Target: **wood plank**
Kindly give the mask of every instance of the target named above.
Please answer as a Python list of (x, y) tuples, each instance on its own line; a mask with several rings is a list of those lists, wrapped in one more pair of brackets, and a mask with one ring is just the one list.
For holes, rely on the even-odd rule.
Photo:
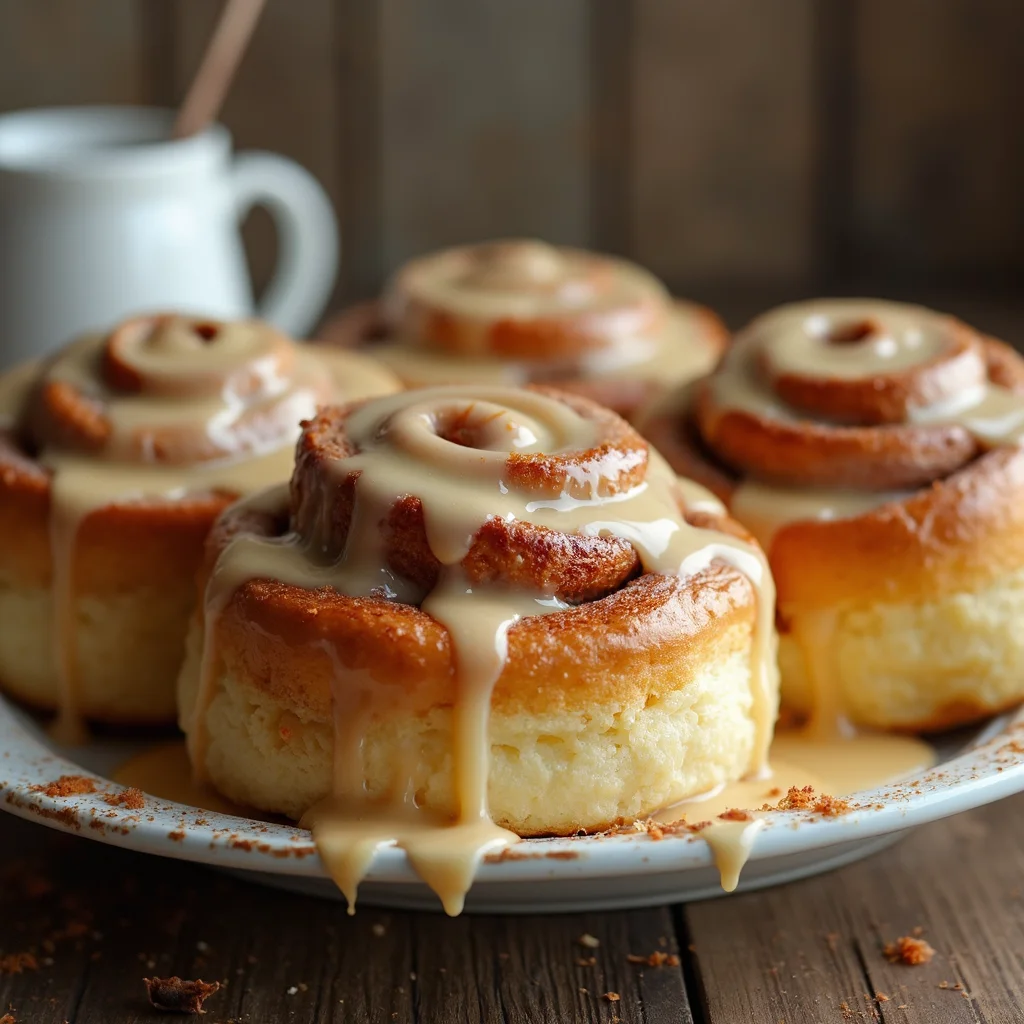
[[(762, 892), (692, 905), (683, 914), (709, 1021), (790, 1021), (861, 1019), (934, 1024), (1018, 1021), (1024, 998), (1024, 921), (1020, 912), (1024, 866), (1024, 796), (924, 828), (884, 853), (830, 875)], [(930, 963), (914, 967), (889, 963), (882, 952), (885, 944), (919, 928), (937, 953)]]
[[(5, 857), (0, 909), (4, 924), (0, 953), (31, 951), (39, 958), (39, 969), (13, 975), (0, 974), (0, 1007), (14, 1006), (19, 1021), (89, 1024), (125, 1024), (130, 1021), (167, 1020), (147, 1003), (142, 977), (174, 975), (220, 981), (227, 986), (207, 1001), (211, 1021), (227, 1020), (332, 1022), (412, 1020), (410, 918), (367, 909), (351, 919), (341, 903), (303, 897), (255, 885), (188, 864), (131, 854), (73, 837), (62, 836), (5, 816), (0, 824), (5, 849), (19, 849), (19, 858)], [(76, 932), (72, 938), (57, 938), (51, 954), (42, 947), (46, 938), (70, 927)]]
[[(666, 909), (625, 912), (542, 916), (464, 917), (452, 921), (429, 915), (417, 915), (414, 924), (418, 1019), (440, 1024), (504, 1020), (516, 1024), (569, 1021), (683, 1024), (693, 1022), (679, 966), (643, 967), (628, 962), (628, 954), (648, 956), (652, 952), (678, 953), (671, 917)], [(581, 935), (592, 935), (601, 945), (591, 949), (579, 943)], [(617, 1000), (608, 999), (608, 992), (620, 996)]]
[(142, 55), (139, 9), (134, 0), (92, 0), (87, 5), (75, 0), (0, 0), (0, 110), (12, 110), (24, 107), (94, 103), (130, 103), (146, 101), (148, 90)]
[(585, 244), (589, 234), (589, 93), (588, 10), (585, 0), (518, 0), (441, 0), (427, 5), (414, 0), (381, 0), (381, 72), (383, 220), (383, 261), (388, 268), (430, 248), (495, 236), (540, 235), (556, 243)]
[(991, 284), (997, 278), (1011, 285), (1024, 269), (1024, 137), (1018, 127), (1024, 103), (1024, 5), (1007, 0), (902, 0), (858, 0), (855, 30), (856, 129), (854, 143), (856, 186), (850, 215), (860, 264), (882, 274), (922, 278), (971, 278)]
[[(460, 918), (364, 910), (350, 920), (339, 905), (283, 893), (185, 864), (127, 853), (0, 816), (0, 955), (30, 950), (40, 957), (39, 970), (0, 975), (0, 1008), (12, 1005), (20, 1021), (120, 1024), (166, 1019), (148, 1009), (140, 980), (144, 975), (177, 973), (229, 982), (207, 1005), (210, 1023), (232, 1020), (349, 1021), (605, 1021), (691, 1021), (680, 969), (640, 967), (626, 962), (628, 953), (677, 952), (672, 921), (665, 910), (550, 916)], [(692, 905), (680, 913), (697, 1020), (718, 1024), (866, 1020), (936, 1024), (1017, 1022), (1024, 999), (1024, 885), (1024, 796), (921, 829), (891, 850), (834, 874), (760, 893)], [(883, 943), (921, 926), (937, 957), (925, 967), (890, 965), (881, 954)], [(578, 945), (584, 932), (599, 938), (594, 951)], [(608, 990), (621, 995), (615, 1003), (600, 998)]]
[(682, 917), (693, 973), (698, 982), (707, 1021), (744, 1021), (797, 1023), (842, 1020), (843, 1004), (859, 1012), (867, 1009), (863, 996), (867, 986), (857, 951), (847, 939), (850, 930), (845, 915), (845, 901), (837, 898), (837, 876), (830, 876), (766, 891), (694, 904), (684, 909)]
[[(30, 1021), (34, 1024), (57, 1024), (74, 1019), (95, 949), (90, 930), (92, 924), (91, 913), (73, 901), (66, 902), (62, 876), (89, 869), (96, 863), (79, 839), (59, 834), (4, 814), (0, 816), (0, 951), (5, 967), (0, 972), (0, 1011), (12, 1010), (19, 1021)], [(37, 968), (27, 965), (19, 974), (10, 956), (27, 953), (35, 957)], [(63, 937), (72, 921), (88, 926), (81, 935)], [(106, 877), (100, 874), (96, 882), (101, 885)]]
[(340, 109), (338, 139), (341, 176), (342, 252), (339, 299), (346, 303), (376, 296), (386, 272), (383, 261), (382, 218), (383, 187), (381, 179), (381, 8), (377, 0), (336, 0), (336, 52)]
[[(848, 903), (871, 981), (876, 988), (890, 995), (891, 1004), (909, 1004), (904, 1016), (895, 1017), (886, 1003), (882, 1007), (886, 1019), (920, 1022), (985, 1020), (989, 1023), (1019, 1021), (1024, 998), (1024, 888), (1024, 801), (1019, 797), (984, 812), (963, 816), (924, 831), (895, 849), (873, 873), (850, 892)], [(929, 964), (914, 968), (888, 963), (879, 951), (885, 944), (918, 928), (937, 953)], [(964, 865), (975, 868), (965, 874)]]
[[(226, 100), (221, 119), (232, 130), (237, 148), (263, 148), (296, 159), (320, 181), (338, 208), (341, 182), (338, 152), (339, 99), (336, 74), (335, 27), (332, 0), (304, 0), (300, 5), (284, 0), (269, 0)], [(177, 98), (182, 97), (197, 67), (222, 5), (205, 0), (175, 0), (175, 65)], [(265, 285), (277, 258), (271, 219), (264, 211), (256, 211), (246, 226), (245, 236), (257, 289)]]
[(632, 116), (635, 51), (634, 40), (634, 4), (629, 0), (590, 0), (591, 174), (591, 215), (590, 244), (600, 251), (627, 254), (631, 243), (631, 221), (633, 120)]
[[(401, 914), (365, 908), (351, 919), (340, 904), (306, 898), (254, 885), (182, 863), (126, 853), (3, 817), (0, 824), (5, 849), (18, 848), (25, 854), (15, 868), (7, 857), (0, 906), (6, 926), (0, 952), (40, 951), (41, 940), (73, 922), (82, 934), (57, 941), (50, 964), (20, 975), (0, 976), (0, 1007), (11, 1003), (25, 1020), (109, 1024), (161, 1018), (148, 1010), (141, 978), (153, 975), (219, 980), (227, 986), (207, 1003), (211, 1020), (374, 1021), (508, 1021), (518, 1023), (565, 1020), (691, 1022), (679, 966), (649, 967), (628, 963), (627, 954), (678, 953), (668, 910), (558, 916), (445, 918), (437, 914)], [(593, 950), (578, 943), (582, 934), (594, 935), (601, 944)], [(602, 998), (607, 991), (619, 994), (618, 1002)]]
[(813, 264), (814, 101), (813, 4), (810, 0), (721, 0), (712, 4), (697, 0), (638, 0), (635, 11), (633, 255), (670, 283), (684, 291), (714, 280), (796, 279), (808, 274)]
[(816, 170), (814, 178), (814, 263), (808, 280), (819, 294), (838, 294), (848, 282), (854, 270), (850, 215), (854, 185), (853, 134), (855, 100), (853, 26), (855, 22), (854, 4), (817, 3), (815, 7), (814, 88)]
[(153, 105), (167, 107), (177, 107), (183, 97), (179, 87), (179, 76), (176, 60), (178, 37), (177, 29), (178, 25), (177, 13), (173, 4), (164, 2), (156, 3), (136, 2), (140, 22), (141, 36), (141, 54), (146, 82), (147, 102)]

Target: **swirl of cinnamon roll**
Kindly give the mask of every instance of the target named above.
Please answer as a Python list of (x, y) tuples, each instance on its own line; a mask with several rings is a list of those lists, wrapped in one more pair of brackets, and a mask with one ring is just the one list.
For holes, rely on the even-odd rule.
[(719, 357), (728, 335), (715, 314), (694, 304), (672, 300), (658, 279), (633, 263), (579, 250), (559, 248), (531, 240), (506, 240), (447, 250), (416, 259), (397, 271), (380, 304), (362, 304), (345, 313), (328, 328), (326, 338), (347, 346), (369, 344), (412, 386), (469, 382), (516, 384), (547, 382), (600, 401), (625, 415), (670, 385), (706, 372)]
[(5, 612), (0, 634), (0, 682), (8, 691), (33, 704), (58, 709), (69, 737), (80, 718), (124, 722), (173, 720), (175, 675), (192, 598), (192, 582), (209, 526), (230, 500), (287, 476), (300, 421), (333, 398), (387, 393), (399, 386), (388, 371), (357, 355), (330, 354), (293, 342), (268, 325), (254, 321), (226, 322), (167, 315), (128, 319), (109, 334), (79, 338), (44, 363), (12, 372), (0, 384), (5, 430), (0, 441), (0, 574)]
[(999, 401), (989, 382), (989, 364), (1021, 381), (1022, 376), (1002, 343), (985, 338), (954, 318), (899, 304), (839, 300), (807, 307), (785, 307), (758, 320), (745, 331), (725, 371), (712, 377), (697, 399), (696, 416), (701, 435), (725, 463), (769, 481), (831, 487), (903, 488), (921, 486), (964, 465), (980, 452), (988, 441), (956, 410), (976, 406), (983, 392), (987, 403)]
[(739, 334), (718, 372), (649, 414), (644, 430), (677, 469), (710, 485), (766, 546), (778, 585), (784, 700), (824, 728), (843, 715), (865, 725), (922, 731), (969, 722), (1024, 700), (1017, 624), (1024, 609), (1024, 358), (952, 317), (914, 306), (871, 300), (822, 300), (783, 307), (761, 317)]
[[(182, 716), (195, 769), (233, 799), (310, 820), (322, 855), (350, 901), (370, 860), (359, 852), (396, 841), (452, 911), (458, 908), (479, 855), (520, 835), (569, 834), (637, 816), (763, 766), (775, 713), (771, 580), (759, 550), (704, 489), (681, 484), (637, 433), (615, 414), (581, 397), (549, 389), (466, 386), (428, 389), (322, 411), (304, 426), (291, 484), (234, 506), (222, 517), (208, 544), (204, 622), (196, 623), (180, 685)], [(428, 853), (439, 841), (452, 854), (444, 873)]]
[(29, 426), (37, 446), (83, 451), (118, 461), (182, 465), (243, 456), (289, 443), (295, 436), (297, 423), (319, 404), (333, 398), (333, 381), (323, 362), (269, 326), (256, 321), (221, 323), (167, 315), (128, 320), (103, 339), (87, 338), (69, 348), (44, 370)]

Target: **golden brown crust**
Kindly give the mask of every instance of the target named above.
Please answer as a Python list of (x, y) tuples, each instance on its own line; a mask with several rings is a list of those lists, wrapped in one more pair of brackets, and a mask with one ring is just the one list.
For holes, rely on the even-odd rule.
[(780, 606), (816, 604), (827, 606), (849, 602), (890, 602), (926, 600), (938, 593), (969, 589), (1024, 566), (1024, 448), (994, 449), (961, 470), (907, 498), (850, 519), (794, 522), (778, 530), (769, 549)]
[[(692, 327), (686, 336), (705, 356), (698, 360), (699, 368), (715, 363), (724, 351), (731, 335), (722, 320), (710, 309), (690, 302), (670, 299), (652, 279), (643, 299), (621, 307), (593, 310), (568, 308), (563, 316), (514, 318), (497, 316), (492, 320), (466, 319), (442, 308), (434, 308), (406, 294), (405, 282), (420, 261), (400, 271), (387, 296), (379, 302), (360, 302), (330, 320), (322, 335), (323, 341), (349, 348), (371, 347), (375, 342), (404, 343), (413, 348), (437, 353), (444, 358), (462, 355), (483, 363), (492, 374), (496, 365), (521, 367), (524, 382), (548, 383), (596, 402), (628, 417), (666, 389), (664, 356), (650, 373), (588, 373), (585, 366), (586, 354), (628, 344), (630, 338), (644, 338), (665, 329), (670, 313), (688, 318)], [(606, 267), (595, 276), (598, 294), (602, 283), (614, 276)], [(679, 366), (686, 366), (693, 357), (680, 351)], [(606, 258), (590, 254), (595, 267), (601, 267)], [(418, 385), (443, 381), (410, 379), (407, 383)]]
[[(145, 391), (148, 383), (144, 373), (135, 362), (133, 349), (150, 333), (173, 325), (176, 320), (183, 320), (172, 313), (131, 318), (118, 325), (108, 336), (101, 355), (100, 374), (104, 382), (115, 391), (134, 393)], [(196, 338), (209, 343), (224, 329), (225, 324), (214, 320), (194, 319), (187, 322), (189, 328)]]
[[(928, 406), (946, 399), (963, 388), (982, 383), (986, 377), (981, 337), (965, 324), (951, 317), (943, 317), (945, 345), (940, 354), (911, 368), (855, 378), (788, 373), (772, 374), (770, 348), (761, 354), (761, 371), (772, 376), (772, 388), (784, 403), (803, 414), (867, 426), (904, 423), (911, 409)], [(842, 334), (831, 336), (830, 343), (838, 346), (859, 341), (880, 329), (876, 323), (866, 320), (845, 327)]]
[[(77, 529), (73, 570), (79, 592), (101, 593), (130, 589), (169, 577), (181, 578), (195, 571), (202, 554), (204, 538), (216, 517), (235, 495), (210, 493), (172, 499), (152, 498), (100, 507), (87, 514)], [(50, 532), (51, 472), (32, 458), (12, 432), (0, 434), (0, 566), (18, 585), (48, 587), (53, 577)], [(44, 439), (71, 448), (92, 449), (103, 445), (111, 429), (100, 404), (63, 381), (43, 381), (30, 400), (36, 415), (28, 414), (36, 444)]]
[[(571, 370), (563, 366), (545, 371), (544, 364), (552, 361), (550, 350), (542, 345), (532, 346), (536, 351), (531, 355), (524, 349), (511, 349), (507, 345), (500, 355), (506, 359), (519, 362), (533, 362), (533, 383), (551, 383), (613, 409), (621, 414), (620, 405), (627, 403), (634, 408), (657, 389), (658, 381), (574, 377)], [(394, 337), (394, 329), (387, 320), (384, 304), (381, 300), (368, 300), (348, 307), (331, 318), (322, 331), (320, 341), (346, 348), (363, 349)], [(708, 307), (684, 300), (674, 300), (673, 305), (678, 311), (694, 318), (696, 322), (695, 333), (701, 346), (707, 349), (715, 360), (720, 357), (728, 346), (730, 333), (721, 317)]]
[(984, 337), (984, 352), (988, 379), (993, 383), (1019, 393), (1024, 393), (1024, 360), (1018, 352), (1006, 343), (991, 337)]
[[(928, 442), (905, 444), (911, 427), (844, 428), (807, 421), (755, 423), (737, 413), (728, 429), (712, 424), (705, 383), (698, 382), (676, 405), (645, 422), (643, 430), (676, 471), (704, 483), (728, 504), (741, 477), (723, 469), (716, 456), (728, 463), (735, 447), (743, 446), (742, 464), (756, 470), (755, 478), (801, 486), (824, 486), (854, 489), (915, 488), (913, 494), (851, 518), (792, 522), (777, 529), (768, 550), (781, 608), (827, 607), (850, 603), (921, 601), (944, 592), (972, 589), (1024, 565), (1024, 448), (1009, 445), (983, 454), (963, 430), (946, 449)], [(1003, 343), (986, 337), (983, 348), (989, 380), (1012, 390), (1024, 390), (1024, 359)], [(847, 444), (853, 460), (843, 460)]]
[[(784, 404), (788, 395), (824, 411), (817, 420), (798, 405), (794, 417), (769, 416), (750, 410), (720, 406), (710, 379), (694, 385), (692, 402), (686, 403), (702, 441), (719, 460), (739, 475), (748, 474), (769, 483), (791, 486), (871, 490), (902, 490), (924, 486), (961, 468), (982, 453), (982, 446), (965, 427), (955, 423), (916, 424), (905, 420), (909, 406), (929, 396), (934, 402), (987, 380), (1010, 389), (1024, 391), (1024, 364), (1018, 355), (1001, 341), (982, 337), (958, 321), (945, 317), (949, 324), (950, 347), (948, 357), (902, 373), (853, 379), (773, 377), (770, 387)], [(679, 452), (674, 453), (680, 462), (686, 458)]]
[[(739, 570), (716, 561), (705, 571), (686, 578), (643, 571), (635, 550), (624, 539), (568, 534), (493, 517), (473, 536), (461, 569), (471, 582), (496, 582), (579, 602), (574, 608), (519, 619), (508, 632), (508, 659), (494, 693), (494, 709), (550, 710), (561, 706), (584, 708), (590, 703), (628, 694), (635, 698), (662, 669), (682, 681), (712, 656), (722, 631), (744, 621), (752, 626), (758, 605), (755, 588)], [(415, 606), (379, 597), (347, 597), (328, 587), (310, 590), (273, 580), (251, 579), (232, 593), (206, 641), (237, 680), (246, 681), (297, 712), (327, 718), (338, 664), (356, 673), (370, 672), (375, 684), (393, 688), (394, 698), (413, 713), (454, 703), (456, 696), (452, 640), (445, 626)], [(210, 534), (200, 593), (220, 555), (240, 532), (272, 537), (287, 532), (324, 539), (324, 518), (330, 518), (324, 549), (339, 555), (344, 549), (356, 499), (354, 478), (331, 482), (339, 473), (333, 461), (355, 453), (345, 422), (359, 406), (325, 410), (304, 426), (290, 499), (281, 494), (279, 510), (237, 505), (224, 513)], [(395, 502), (384, 520), (383, 547), (390, 570), (429, 592), (442, 568), (428, 545), (420, 498), (406, 495)], [(630, 473), (635, 483), (643, 480), (647, 448), (626, 424), (578, 397), (538, 388), (598, 422), (614, 441), (599, 437), (596, 452), (609, 448), (617, 463), (635, 454), (645, 456)], [(557, 465), (560, 455), (545, 466), (542, 456), (506, 462), (506, 471), (526, 473), (518, 485), (544, 493), (566, 472)], [(706, 511), (688, 510), (690, 525), (750, 537), (737, 523)], [(573, 468), (596, 456), (583, 451)]]
[[(52, 576), (50, 541), (51, 472), (30, 454), (49, 445), (59, 451), (95, 452), (109, 440), (112, 428), (103, 399), (94, 398), (78, 380), (49, 379), (50, 365), (43, 364), (37, 385), (26, 393), (26, 407), (17, 418), (23, 437), (8, 431), (0, 433), (0, 567), (24, 585), (48, 586)], [(217, 491), (170, 498), (155, 496), (96, 507), (83, 518), (76, 531), (74, 576), (79, 592), (114, 591), (170, 578), (190, 578), (199, 564), (205, 536), (218, 514), (238, 494)], [(197, 385), (202, 392), (217, 391), (229, 374), (233, 394), (248, 394), (260, 374), (253, 362), (273, 358), (275, 368), (286, 372), (292, 364), (291, 343), (268, 327), (239, 325), (258, 334), (259, 344), (233, 364), (222, 359), (211, 372), (184, 357), (165, 378), (150, 381), (134, 356), (156, 329), (190, 331), (202, 345), (230, 326), (209, 320), (159, 316), (129, 319), (104, 339), (84, 339), (79, 343), (83, 369), (95, 373), (95, 388), (133, 394), (154, 386), (163, 394), (177, 394), (176, 386)], [(203, 459), (222, 453), (208, 438), (197, 447), (176, 429), (139, 440), (139, 463)], [(259, 432), (259, 425), (249, 423), (246, 428)], [(286, 428), (290, 436), (295, 424), (290, 420)], [(186, 387), (181, 401), (191, 401)], [(67, 351), (76, 359), (74, 345)], [(132, 451), (118, 453), (130, 458)]]
[(43, 381), (39, 387), (34, 410), (29, 413), (31, 429), (37, 442), (45, 439), (65, 449), (95, 451), (100, 449), (109, 439), (112, 429), (101, 402), (95, 398), (84, 394), (70, 384), (62, 381)]
[[(639, 560), (632, 546), (623, 539), (562, 534), (524, 521), (509, 522), (495, 516), (478, 531), (461, 566), (470, 582), (502, 582), (519, 586), (527, 585), (570, 602), (589, 600), (613, 590), (639, 571)], [(647, 444), (622, 419), (583, 398), (539, 387), (532, 389), (562, 401), (598, 427), (598, 442), (590, 449), (561, 456), (510, 454), (504, 466), (507, 481), (521, 490), (551, 497), (572, 492), (579, 481), (588, 481), (599, 478), (602, 494), (617, 494), (643, 482), (647, 464)], [(358, 403), (343, 407), (327, 407), (305, 424), (298, 444), (291, 503), (293, 523), (300, 534), (315, 530), (326, 551), (343, 552), (352, 518), (357, 473), (335, 482), (329, 464), (357, 452), (346, 432), (348, 418), (362, 406)], [(384, 552), (390, 569), (428, 591), (437, 579), (442, 565), (429, 548), (421, 500), (409, 494), (393, 504), (382, 524)], [(470, 443), (466, 416), (438, 424), (440, 434), (461, 443)]]
[[(93, 593), (114, 592), (152, 583), (168, 577), (180, 578), (194, 572), (200, 563), (205, 538), (217, 516), (233, 499), (233, 495), (213, 494), (165, 500), (157, 498), (99, 508), (88, 514), (80, 524), (76, 540), (74, 571), (79, 590)], [(6, 439), (0, 436), (0, 563), (5, 573), (21, 585), (48, 587), (53, 579), (50, 528), (51, 475)]]
[[(842, 711), (860, 724), (914, 733), (936, 731), (975, 722), (1020, 703), (1020, 689), (1013, 681), (1013, 594), (1024, 565), (1024, 448), (1010, 437), (999, 447), (955, 421), (920, 425), (903, 419), (908, 406), (956, 397), (961, 385), (967, 399), (984, 395), (984, 382), (1024, 393), (1024, 359), (1006, 345), (957, 325), (952, 335), (962, 340), (920, 379), (866, 377), (849, 382), (829, 379), (780, 383), (765, 364), (772, 343), (738, 350), (751, 361), (731, 363), (726, 381), (704, 380), (653, 411), (641, 428), (677, 472), (699, 480), (749, 518), (764, 540), (777, 589), (777, 624), (791, 659), (783, 658), (783, 700), (792, 700), (801, 712), (824, 714), (842, 701)], [(883, 650), (900, 652), (875, 673), (858, 665), (856, 653), (877, 643)], [(946, 677), (929, 645), (945, 642), (969, 650)], [(790, 348), (777, 365), (800, 364), (790, 335)], [(967, 356), (980, 355), (981, 386)], [(832, 657), (850, 659), (836, 671)]]
[[(533, 376), (535, 383), (549, 383), (567, 392), (581, 396), (608, 408), (627, 419), (632, 419), (636, 411), (651, 405), (665, 390), (665, 382), (657, 376), (649, 378), (616, 376), (606, 377), (583, 377), (564, 371), (548, 374), (538, 369)], [(696, 331), (697, 343), (707, 351), (713, 364), (719, 360), (728, 346), (730, 334), (724, 322), (710, 309), (690, 302), (676, 301), (675, 305), (697, 320), (698, 326)], [(644, 428), (645, 435), (660, 449), (660, 445)]]
[[(663, 293), (655, 280), (607, 257), (585, 251), (559, 250), (533, 241), (501, 241), (432, 253), (409, 262), (394, 276), (384, 300), (395, 329), (425, 346), (458, 355), (481, 354), (532, 361), (566, 360), (609, 347), (622, 334), (645, 335), (657, 330), (667, 316)], [(454, 302), (461, 291), (478, 289), (493, 300), (488, 313), (466, 313)], [(503, 315), (507, 297), (534, 297), (542, 302), (548, 313)]]
[[(469, 552), (461, 564), (468, 580), (480, 583), (499, 582), (518, 587), (529, 587), (572, 603), (593, 600), (612, 591), (640, 570), (639, 558), (630, 544), (622, 539), (571, 535), (523, 522), (508, 522), (495, 518), (487, 521), (476, 534)], [(441, 565), (429, 547), (420, 499), (408, 496), (396, 503), (382, 526), (389, 566), (393, 571), (416, 584), (424, 593), (432, 589), (440, 575)]]
[(447, 312), (411, 304), (407, 309), (407, 317), (418, 326), (417, 332), (426, 346), (458, 354), (471, 354), (479, 350), (498, 358), (510, 358), (528, 361), (549, 359), (553, 357), (574, 358), (604, 347), (602, 325), (568, 318), (523, 320), (507, 318), (497, 319), (486, 326), (482, 346), (474, 338), (466, 340), (458, 319)]
[[(525, 618), (509, 629), (509, 657), (493, 694), (492, 709), (508, 713), (582, 708), (599, 701), (636, 698), (658, 665), (696, 668), (710, 657), (716, 636), (738, 622), (754, 620), (756, 600), (750, 582), (736, 569), (717, 563), (706, 571), (686, 579), (647, 573), (607, 597), (562, 612)], [(451, 640), (446, 628), (418, 608), (377, 598), (349, 598), (329, 588), (306, 590), (276, 581), (252, 580), (235, 592), (218, 621), (215, 643), (218, 656), (235, 669), (234, 676), (301, 713), (329, 720), (336, 658), (349, 670), (371, 670), (375, 682), (392, 692), (394, 701), (413, 713), (456, 702), (456, 684)]]
[[(233, 457), (269, 447), (273, 442), (291, 436), (295, 418), (290, 389), (279, 387), (279, 381), (294, 379), (296, 347), (272, 327), (254, 322), (233, 324), (169, 315), (137, 317), (119, 324), (94, 351), (85, 339), (69, 349), (71, 366), (81, 364), (69, 379), (53, 372), (59, 361), (44, 369), (24, 417), (35, 447), (94, 453), (115, 440), (115, 422), (110, 412), (113, 401), (126, 396), (176, 397), (185, 403), (216, 396), (253, 400), (243, 415), (226, 418), (216, 431), (207, 429), (205, 420), (139, 424), (116, 438), (119, 457), (145, 463), (188, 464)], [(190, 358), (196, 346), (212, 345), (232, 331), (234, 335), (209, 363)], [(327, 376), (315, 386), (321, 398), (328, 398)], [(155, 354), (159, 367), (149, 365)]]
[(738, 480), (735, 475), (705, 454), (692, 412), (693, 397), (700, 381), (681, 390), (665, 408), (658, 408), (641, 420), (639, 427), (649, 442), (664, 458), (676, 474), (701, 484), (728, 506)]
[(929, 425), (888, 424), (881, 426), (843, 426), (804, 420), (768, 419), (743, 410), (719, 410), (706, 386), (697, 390), (693, 413), (704, 441), (724, 463), (740, 473), (754, 473), (763, 480), (784, 485), (886, 490), (919, 487), (962, 466), (980, 451), (978, 445), (965, 428), (955, 425)]

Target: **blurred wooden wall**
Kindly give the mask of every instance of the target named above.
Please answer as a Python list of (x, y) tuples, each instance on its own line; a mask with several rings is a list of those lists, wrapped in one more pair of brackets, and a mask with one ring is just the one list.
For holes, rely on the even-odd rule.
[[(241, 147), (266, 147), (298, 158), (321, 180), (335, 201), (344, 236), (344, 266), (338, 301), (371, 293), (388, 270), (410, 255), (438, 245), (497, 235), (532, 235), (624, 253), (644, 262), (676, 288), (697, 295), (755, 286), (790, 294), (873, 287), (893, 294), (927, 288), (1014, 289), (1024, 272), (1024, 2), (1010, 0), (271, 0), (223, 116)], [(0, 109), (81, 102), (174, 103), (182, 96), (220, 7), (217, 0), (0, 0)], [(268, 224), (259, 219), (247, 229), (258, 274), (265, 277), (273, 246)]]

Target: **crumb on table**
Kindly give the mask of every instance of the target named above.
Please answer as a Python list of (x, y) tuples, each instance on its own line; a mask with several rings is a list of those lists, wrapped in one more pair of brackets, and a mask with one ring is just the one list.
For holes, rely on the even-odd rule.
[(627, 962), (634, 964), (640, 964), (655, 968), (664, 966), (675, 967), (680, 966), (680, 959), (676, 954), (668, 953), (661, 951), (655, 951), (647, 955), (627, 954)]
[(221, 986), (219, 982), (205, 982), (201, 980), (187, 980), (175, 976), (168, 978), (143, 978), (150, 1003), (156, 1008), (167, 1011), (190, 1014), (201, 1014), (207, 1012), (201, 1008), (205, 1000), (217, 992)]
[(925, 964), (931, 961), (936, 952), (924, 938), (913, 936), (900, 936), (895, 941), (884, 945), (883, 954), (890, 962), (914, 966)]

